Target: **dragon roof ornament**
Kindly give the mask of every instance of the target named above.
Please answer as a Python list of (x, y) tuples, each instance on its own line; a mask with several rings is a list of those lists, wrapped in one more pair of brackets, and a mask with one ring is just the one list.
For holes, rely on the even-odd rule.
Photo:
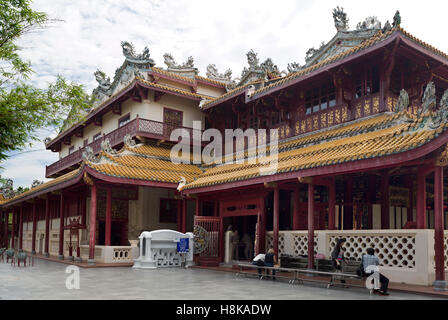
[(194, 67), (194, 60), (192, 56), (188, 57), (187, 61), (186, 62), (182, 64), (178, 64), (170, 53), (165, 53), (163, 57), (164, 57), (164, 62), (167, 66), (167, 70), (174, 73), (178, 74), (182, 76), (193, 78), (199, 73), (198, 69)]
[(94, 106), (98, 105), (113, 95), (116, 91), (125, 86), (137, 76), (143, 77), (142, 72), (143, 71), (155, 66), (154, 60), (150, 58), (149, 50), (146, 46), (142, 53), (136, 54), (135, 49), (133, 44), (127, 41), (123, 41), (121, 44), (122, 50), (125, 60), (121, 67), (117, 68), (114, 75), (113, 81), (111, 82), (110, 78), (102, 71), (98, 69), (94, 74), (95, 78), (98, 83), (98, 87), (94, 89), (92, 94), (94, 98)]
[(258, 57), (258, 54), (252, 49), (246, 54), (249, 67), (245, 67), (242, 72), (241, 79), (237, 86), (246, 84), (253, 81), (262, 80), (266, 80), (281, 76), (281, 73), (278, 68), (273, 62), (271, 58), (267, 58), (262, 64)]
[(109, 138), (107, 138), (101, 142), (101, 150), (105, 152), (106, 153), (114, 155), (118, 153), (117, 152), (116, 150), (112, 148)]
[(223, 74), (218, 72), (218, 70), (215, 64), (209, 64), (207, 67), (207, 73), (206, 71), (207, 78), (214, 80), (220, 81), (225, 83), (229, 83), (232, 81), (231, 76), (232, 76), (232, 72), (231, 69), (227, 69)]
[(347, 14), (345, 13), (343, 8), (338, 6), (333, 11), (333, 17), (335, 26), (338, 32), (341, 31), (347, 31), (349, 27), (348, 23), (349, 21), (347, 17)]
[(85, 161), (93, 163), (99, 163), (100, 159), (100, 157), (95, 156), (95, 153), (94, 153), (92, 148), (88, 146), (87, 146), (83, 152), (82, 155), (82, 159)]
[(364, 21), (358, 23), (356, 29), (359, 30), (363, 31), (368, 30), (378, 30), (382, 28), (381, 25), (381, 23), (376, 16), (369, 16), (371, 17), (367, 17)]

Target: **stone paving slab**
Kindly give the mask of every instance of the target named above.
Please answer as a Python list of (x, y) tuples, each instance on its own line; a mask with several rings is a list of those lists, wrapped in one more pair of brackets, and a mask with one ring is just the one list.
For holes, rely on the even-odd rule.
[(80, 299), (119, 300), (135, 299), (164, 300), (310, 300), (314, 299), (331, 300), (389, 300), (402, 299), (406, 300), (423, 299), (438, 299), (434, 297), (396, 292), (387, 297), (370, 295), (367, 289), (357, 288), (332, 288), (328, 289), (321, 286), (305, 285), (289, 285), (283, 282), (271, 281), (260, 281), (250, 277), (246, 278), (236, 277), (234, 273), (194, 268), (186, 269), (174, 269), (140, 270), (129, 268), (79, 268), (80, 276), (80, 290), (68, 290), (65, 284), (68, 276), (65, 272), (67, 265), (50, 261), (36, 259), (34, 267), (12, 267), (8, 264), (0, 263), (0, 299), (5, 300), (29, 299), (38, 300), (76, 300)]

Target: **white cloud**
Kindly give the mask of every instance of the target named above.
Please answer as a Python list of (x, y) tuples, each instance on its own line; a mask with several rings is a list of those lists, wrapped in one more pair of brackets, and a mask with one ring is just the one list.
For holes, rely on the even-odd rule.
[[(303, 63), (306, 50), (331, 39), (335, 33), (331, 10), (338, 5), (343, 7), (349, 18), (351, 28), (368, 16), (375, 15), (383, 22), (391, 21), (397, 9), (401, 12), (403, 27), (412, 34), (448, 53), (448, 38), (444, 37), (443, 25), (448, 7), (447, 1), (432, 1), (430, 5), (424, 5), (419, 1), (393, 1), (379, 0), (375, 1), (343, 0), (338, 1), (284, 0), (274, 2), (270, 0), (233, 0), (221, 1), (199, 0), (190, 1), (182, 0), (171, 1), (153, 0), (97, 0), (93, 1), (87, 0), (35, 0), (33, 4), (34, 9), (46, 12), (53, 18), (64, 20), (41, 32), (28, 35), (22, 39), (23, 56), (30, 60), (36, 73), (32, 79), (42, 88), (58, 74), (84, 85), (91, 91), (95, 86), (94, 71), (99, 67), (112, 78), (116, 69), (123, 61), (120, 42), (125, 40), (133, 42), (138, 52), (142, 51), (145, 46), (149, 46), (151, 57), (163, 68), (163, 53), (170, 52), (178, 62), (184, 62), (190, 54), (203, 75), (208, 64), (213, 63), (222, 71), (231, 67), (234, 77), (239, 76), (246, 63), (245, 53), (251, 49), (259, 53), (260, 61), (270, 57), (283, 71), (289, 62), (295, 61)], [(2, 165), (7, 169), (1, 174), (16, 179), (16, 185), (29, 186), (33, 179), (41, 177), (45, 167), (39, 163), (48, 164), (56, 160), (57, 156), (49, 152), (37, 153), (14, 157)]]

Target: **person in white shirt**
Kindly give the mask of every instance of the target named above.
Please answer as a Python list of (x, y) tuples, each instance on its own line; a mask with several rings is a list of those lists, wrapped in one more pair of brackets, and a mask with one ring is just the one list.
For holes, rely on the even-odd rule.
[[(255, 265), (260, 266), (264, 266), (265, 256), (267, 255), (263, 254), (259, 254), (253, 259), (252, 264)], [(262, 269), (260, 268), (258, 268), (258, 273), (260, 279), (262, 276)]]

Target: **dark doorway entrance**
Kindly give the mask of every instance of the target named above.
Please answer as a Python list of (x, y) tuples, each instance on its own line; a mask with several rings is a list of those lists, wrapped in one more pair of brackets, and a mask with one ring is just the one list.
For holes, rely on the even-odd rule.
[[(111, 226), (111, 246), (121, 246), (128, 245), (127, 237), (125, 234), (124, 229), (126, 229), (125, 223), (121, 221), (112, 221)], [(99, 221), (98, 240), (98, 245), (105, 245), (105, 221)]]

